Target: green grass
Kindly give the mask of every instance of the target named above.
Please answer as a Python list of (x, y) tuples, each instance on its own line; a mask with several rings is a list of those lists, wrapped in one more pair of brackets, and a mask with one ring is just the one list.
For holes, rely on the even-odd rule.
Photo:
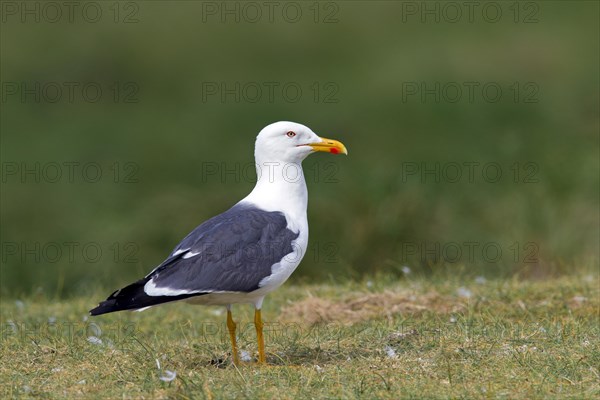
[[(67, 300), (52, 300), (42, 296), (1, 301), (2, 331), (0, 356), (1, 398), (10, 398), (290, 398), (495, 398), (525, 399), (560, 398), (593, 398), (600, 395), (599, 293), (597, 272), (588, 269), (563, 276), (534, 281), (521, 279), (489, 280), (458, 274), (440, 274), (426, 279), (409, 275), (398, 281), (383, 277), (357, 283), (332, 282), (319, 285), (287, 285), (268, 297), (263, 311), (269, 366), (262, 367), (248, 361), (238, 368), (231, 365), (224, 312), (220, 309), (173, 303), (140, 313), (120, 313), (87, 319), (85, 312), (106, 295), (103, 291)], [(236, 306), (233, 314), (239, 325), (239, 347), (253, 357), (257, 354), (251, 306)], [(168, 383), (158, 379), (167, 370), (176, 372), (176, 378)], [(102, 340), (101, 345), (89, 342), (90, 335)]]

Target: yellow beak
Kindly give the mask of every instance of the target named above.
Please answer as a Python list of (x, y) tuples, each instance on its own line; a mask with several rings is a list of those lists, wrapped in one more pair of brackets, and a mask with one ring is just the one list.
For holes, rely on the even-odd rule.
[(343, 154), (347, 155), (348, 153), (347, 149), (341, 142), (334, 140), (325, 138), (321, 138), (322, 142), (313, 143), (307, 144), (315, 151), (327, 152), (335, 154)]

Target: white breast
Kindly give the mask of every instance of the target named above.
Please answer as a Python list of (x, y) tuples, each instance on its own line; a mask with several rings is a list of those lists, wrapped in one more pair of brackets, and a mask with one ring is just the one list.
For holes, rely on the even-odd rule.
[(259, 284), (259, 291), (266, 294), (274, 290), (283, 284), (290, 276), (299, 265), (306, 253), (308, 245), (308, 226), (305, 218), (299, 229), (299, 235), (297, 239), (291, 242), (293, 251), (285, 256), (280, 262), (272, 266), (272, 274), (265, 278), (263, 278)]
[(259, 289), (251, 294), (258, 294), (263, 296), (275, 289), (285, 282), (298, 266), (306, 253), (308, 242), (307, 203), (308, 195), (301, 165), (297, 164), (295, 170), (300, 171), (299, 179), (290, 180), (280, 178), (284, 176), (284, 168), (289, 168), (289, 164), (278, 164), (274, 167), (273, 180), (268, 179), (266, 175), (261, 175), (253, 191), (239, 203), (245, 202), (250, 203), (254, 206), (266, 211), (283, 213), (287, 222), (287, 228), (300, 235), (292, 243), (292, 252), (288, 254), (279, 262), (273, 265), (271, 275), (262, 279), (259, 284)]

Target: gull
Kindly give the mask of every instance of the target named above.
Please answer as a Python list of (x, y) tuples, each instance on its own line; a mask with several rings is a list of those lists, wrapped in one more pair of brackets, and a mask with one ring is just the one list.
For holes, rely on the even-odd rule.
[(283, 284), (298, 266), (306, 252), (308, 243), (308, 227), (307, 214), (308, 194), (301, 163), (309, 155), (316, 152), (326, 152), (336, 154), (348, 154), (346, 147), (338, 141), (320, 137), (307, 127), (294, 122), (280, 121), (267, 126), (260, 131), (255, 142), (255, 161), (258, 179), (251, 193), (224, 212), (200, 224), (179, 243), (164, 261), (143, 278), (114, 292), (91, 311), (92, 316), (124, 310), (144, 310), (155, 305), (182, 300), (193, 304), (226, 306), (227, 312), (227, 324), (232, 347), (233, 364), (240, 364), (236, 339), (236, 327), (231, 310), (233, 304), (250, 303), (255, 307), (254, 322), (257, 338), (259, 364), (266, 364), (261, 308), (265, 296)]

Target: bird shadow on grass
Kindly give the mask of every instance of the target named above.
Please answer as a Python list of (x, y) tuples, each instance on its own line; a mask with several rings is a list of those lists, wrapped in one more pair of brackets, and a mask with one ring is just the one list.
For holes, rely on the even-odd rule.
[[(371, 358), (378, 354), (375, 350), (358, 347), (348, 347), (341, 349), (326, 349), (318, 346), (314, 347), (304, 346), (297, 346), (293, 348), (271, 352), (267, 351), (267, 361), (266, 365), (259, 364), (257, 354), (250, 359), (239, 363), (238, 367), (260, 367), (264, 366), (273, 367), (313, 367), (317, 365), (334, 364), (351, 360), (357, 358)], [(233, 367), (233, 360), (230, 352), (226, 354), (216, 355), (210, 358), (206, 357), (199, 357), (190, 361), (188, 366), (193, 369), (202, 368), (209, 368), (224, 369)]]

